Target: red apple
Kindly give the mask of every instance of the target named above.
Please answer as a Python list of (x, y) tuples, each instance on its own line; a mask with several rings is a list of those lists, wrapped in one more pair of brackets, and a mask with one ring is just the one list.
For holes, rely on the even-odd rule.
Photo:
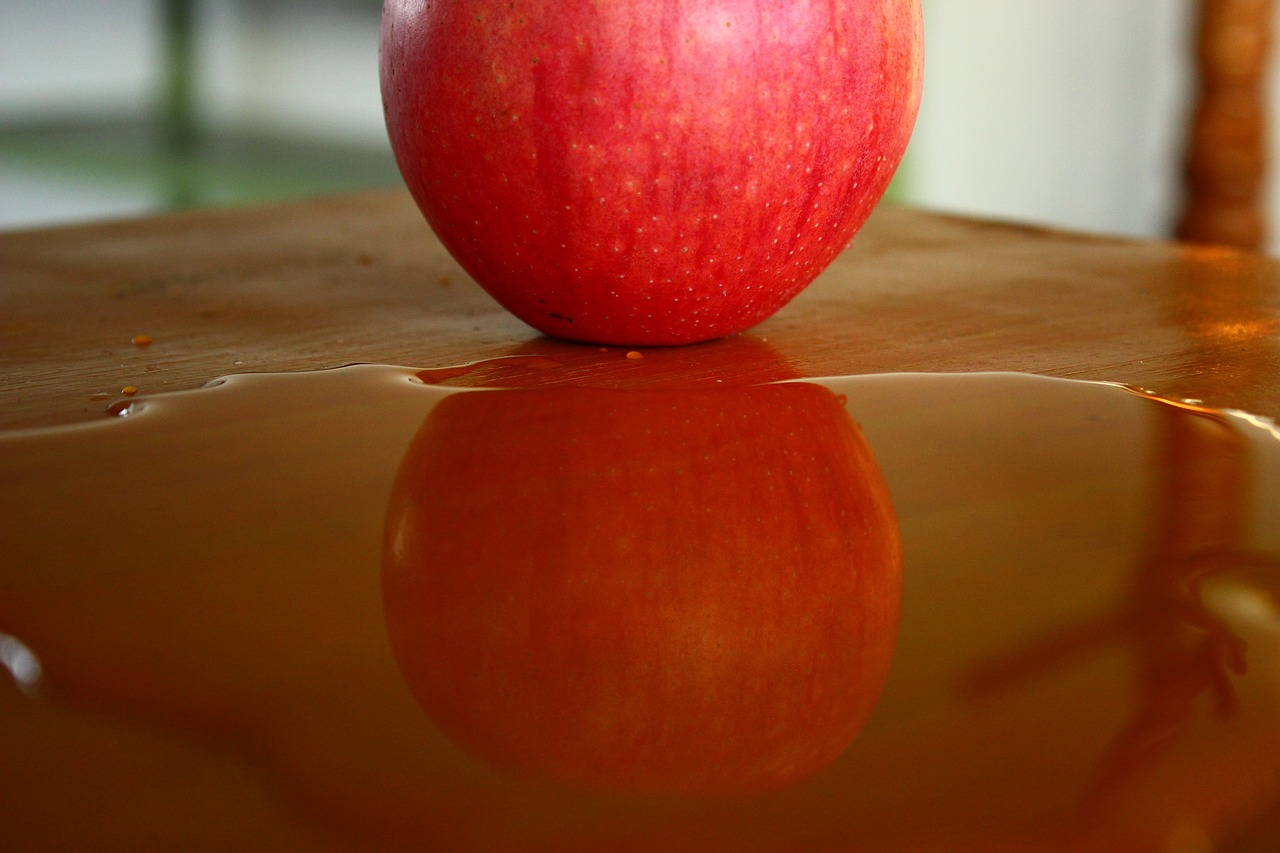
[(574, 340), (631, 345), (689, 343), (740, 331), (768, 317), (803, 289), (843, 250), (884, 192), (906, 146), (917, 112), (922, 76), (922, 18), (917, 0), (385, 0), (380, 65), (384, 109), (391, 145), (406, 183), (433, 229), (465, 270), (506, 308), (541, 332)]
[(708, 390), (615, 390), (576, 388), (459, 392), (438, 404), (410, 445), (392, 492), (384, 542), (383, 597), (390, 642), (408, 686), (437, 727), (487, 763), (537, 776), (607, 789), (709, 793), (763, 791), (796, 783), (827, 765), (848, 746), (879, 696), (892, 655), (900, 598), (900, 546), (889, 494), (869, 448), (839, 399), (822, 386), (798, 383)]

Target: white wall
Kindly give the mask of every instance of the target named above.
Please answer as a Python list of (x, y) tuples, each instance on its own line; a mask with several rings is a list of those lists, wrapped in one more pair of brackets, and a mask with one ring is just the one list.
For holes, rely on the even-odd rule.
[(940, 209), (1099, 231), (1138, 235), (1165, 234), (1176, 205), (1181, 138), (1189, 102), (1191, 3), (1186, 0), (926, 0), (926, 67), (924, 100), (903, 183), (910, 201)]
[[(1189, 102), (1190, 48), (1193, 4), (1190, 0), (926, 0), (926, 69), (924, 103), (902, 183), (907, 201), (933, 208), (1099, 232), (1157, 237), (1167, 233), (1177, 205), (1181, 138)], [(201, 103), (209, 120), (385, 146), (377, 87), (377, 9), (374, 5), (334, 0), (202, 0), (199, 57)], [(111, 109), (140, 109), (158, 86), (158, 13), (149, 0), (0, 0), (0, 122), (20, 113), (95, 105)], [(6, 186), (0, 162), (0, 208), (5, 207)], [(1280, 233), (1280, 207), (1271, 216)], [(1272, 113), (1280, 117), (1280, 97)]]
[(17, 120), (54, 111), (142, 109), (155, 90), (159, 76), (158, 13), (152, 0), (0, 0), (0, 122)]
[(376, 6), (297, 0), (291, 3), (256, 4), (251, 0), (205, 0), (202, 9), (199, 62), (202, 104), (211, 122), (270, 127), (283, 132), (325, 137), (344, 142), (385, 145), (377, 66), (379, 18)]
[[(203, 0), (195, 4), (198, 35), (196, 58), (199, 102), (207, 121), (260, 126), (351, 141), (383, 141), (376, 61), (379, 22), (376, 4), (317, 0), (259, 3), (249, 0)], [(0, 0), (0, 122), (76, 112), (142, 112), (160, 92), (162, 45), (160, 5), (152, 0)]]

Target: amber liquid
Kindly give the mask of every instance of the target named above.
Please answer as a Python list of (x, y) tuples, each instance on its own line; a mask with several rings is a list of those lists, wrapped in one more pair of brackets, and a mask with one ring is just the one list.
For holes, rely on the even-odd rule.
[[(1151, 398), (1119, 387), (1013, 375), (852, 377), (822, 380), (861, 427), (891, 493), (904, 552), (900, 617), (889, 675), (866, 723), (837, 758), (784, 786), (756, 792), (630, 790), (502, 766), (443, 731), (416, 700), (391, 647), (380, 583), (388, 502), (404, 454), (437, 405), (458, 391), (434, 384), (450, 375), (368, 365), (321, 373), (232, 377), (206, 389), (138, 400), (100, 422), (0, 435), (0, 654), (13, 683), (0, 689), (1, 845), (4, 849), (849, 850), (1278, 850), (1280, 842), (1280, 439), (1273, 425), (1255, 419)], [(527, 709), (506, 709), (518, 725)]]

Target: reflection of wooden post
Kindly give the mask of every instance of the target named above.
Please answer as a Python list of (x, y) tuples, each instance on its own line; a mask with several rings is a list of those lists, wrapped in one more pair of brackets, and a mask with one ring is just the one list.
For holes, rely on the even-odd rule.
[(1199, 92), (1192, 123), (1187, 157), (1186, 198), (1177, 231), (1178, 238), (1194, 242), (1224, 244), (1246, 249), (1262, 249), (1266, 236), (1266, 221), (1262, 211), (1263, 181), (1266, 170), (1266, 121), (1265, 94), (1274, 0), (1201, 0), (1196, 50)]

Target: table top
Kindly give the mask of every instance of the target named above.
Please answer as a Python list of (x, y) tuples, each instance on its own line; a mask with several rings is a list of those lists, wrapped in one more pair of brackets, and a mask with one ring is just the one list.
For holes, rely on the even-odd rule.
[[(381, 363), (430, 369), (516, 353), (553, 355), (563, 363), (627, 382), (642, 374), (625, 353), (543, 339), (504, 311), (457, 268), (403, 191), (382, 191), (278, 206), (212, 211), (0, 235), (0, 428), (55, 424), (102, 416), (103, 400), (130, 386), (144, 394), (190, 388), (227, 374)], [(1133, 384), (1167, 396), (1280, 416), (1280, 265), (1266, 258), (1222, 249), (1084, 236), (882, 206), (855, 239), (851, 249), (789, 306), (742, 337), (763, 341), (801, 376), (820, 376), (899, 372), (1013, 371)], [(710, 370), (745, 379), (762, 368), (738, 338), (707, 345), (647, 352), (643, 374)], [(131, 341), (142, 334), (153, 342), (142, 348)]]
[(551, 341), (507, 315), (455, 266), (402, 191), (0, 235), (0, 834), (7, 849), (702, 851), (1274, 851), (1280, 823), (1280, 429), (1280, 267), (1266, 258), (1226, 250), (1072, 235), (883, 207), (829, 272), (773, 318), (744, 334), (696, 346), (635, 350)]

